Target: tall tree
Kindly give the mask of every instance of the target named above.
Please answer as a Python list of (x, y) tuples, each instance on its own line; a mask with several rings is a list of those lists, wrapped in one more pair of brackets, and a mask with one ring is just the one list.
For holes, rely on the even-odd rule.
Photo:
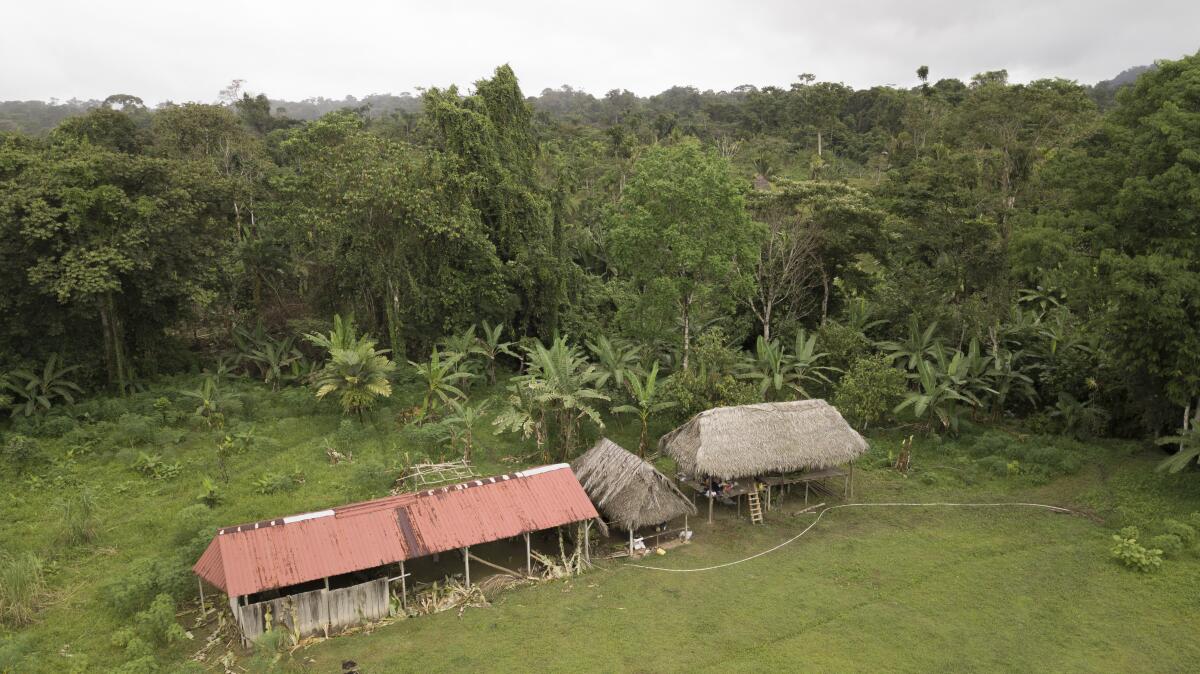
[(675, 305), (680, 325), (684, 368), (688, 365), (692, 337), (692, 321), (699, 301), (725, 306), (754, 282), (750, 270), (762, 228), (749, 220), (744, 206), (743, 185), (735, 178), (728, 161), (701, 146), (696, 139), (685, 139), (676, 145), (651, 147), (637, 162), (636, 171), (626, 187), (611, 234), (614, 261), (620, 275), (630, 280), (643, 296), (657, 292)]

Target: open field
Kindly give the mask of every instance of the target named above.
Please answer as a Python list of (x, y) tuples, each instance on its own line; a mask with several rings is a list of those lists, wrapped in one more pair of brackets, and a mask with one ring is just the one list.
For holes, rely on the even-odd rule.
[[(1157, 575), (1138, 575), (1108, 559), (1108, 530), (1084, 517), (1027, 509), (894, 509), (833, 510), (806, 536), (779, 551), (736, 566), (700, 573), (667, 573), (629, 567), (621, 561), (607, 563), (587, 576), (503, 594), (493, 607), (403, 621), (365, 635), (332, 640), (300, 652), (291, 670), (333, 672), (340, 661), (353, 658), (366, 672), (475, 670), (712, 671), (766, 666), (802, 671), (1189, 671), (1200, 656), (1193, 634), (1200, 626), (1200, 565), (1194, 558), (1172, 561)], [(672, 568), (695, 568), (724, 563), (773, 546), (803, 528), (812, 516), (785, 514), (797, 507), (795, 501), (770, 514), (768, 525), (757, 529), (732, 520), (729, 508), (712, 529), (699, 523), (696, 543), (645, 563)], [(1008, 490), (941, 493), (872, 474), (860, 492), (864, 498), (1008, 500), (1021, 495)], [(1029, 497), (1054, 502), (1088, 479), (1026, 492)], [(1125, 469), (1145, 470), (1145, 462), (1134, 462)]]
[[(846, 509), (830, 512), (808, 535), (772, 554), (732, 567), (701, 573), (663, 573), (606, 561), (584, 577), (501, 593), (490, 607), (416, 618), (308, 647), (278, 661), (282, 671), (336, 672), (342, 660), (354, 659), (368, 672), (463, 669), (700, 670), (767, 664), (817, 671), (908, 670), (1184, 671), (1200, 654), (1192, 636), (1200, 626), (1200, 562), (1189, 552), (1147, 575), (1126, 570), (1108, 558), (1109, 536), (1117, 525), (1138, 524), (1151, 533), (1162, 517), (1185, 517), (1200, 506), (1191, 475), (1168, 477), (1152, 472), (1158, 454), (1120, 442), (1087, 445), (1089, 461), (1074, 474), (1047, 480), (980, 472), (956, 444), (918, 440), (910, 478), (871, 466), (899, 437), (879, 436), (859, 472), (856, 497), (863, 501), (1035, 501), (1085, 509), (1088, 517), (1024, 509)], [(245, 432), (255, 417), (253, 446), (231, 459), (228, 482), (221, 482), (213, 455), (217, 433), (190, 423), (164, 423), (154, 428), (179, 440), (155, 446), (165, 462), (180, 462), (180, 474), (160, 481), (140, 475), (129, 466), (150, 443), (99, 437), (92, 451), (65, 458), (67, 439), (42, 438), (47, 463), (21, 476), (6, 473), (0, 505), (0, 546), (7, 552), (33, 550), (46, 559), (50, 598), (32, 625), (0, 635), (0, 672), (108, 671), (126, 659), (110, 636), (128, 621), (110, 609), (104, 587), (144, 559), (177, 560), (182, 547), (174, 540), (178, 511), (196, 503), (202, 475), (214, 476), (223, 499), (212, 511), (212, 524), (222, 525), (323, 507), (374, 495), (387, 486), (387, 467), (405, 453), (419, 453), (410, 436), (396, 432), (383, 409), (378, 426), (341, 423), (334, 411), (243, 383), (244, 410), (226, 432)], [(696, 522), (697, 541), (647, 563), (673, 568), (696, 568), (737, 560), (787, 540), (811, 521), (793, 497), (756, 529), (734, 519), (732, 508), (719, 509), (715, 526)], [(61, 546), (55, 504), (67, 488), (94, 490), (100, 507), (97, 542), (76, 547)], [(534, 459), (510, 437), (497, 437), (483, 424), (477, 461), (484, 472), (505, 472)], [(203, 642), (210, 626), (193, 629), (194, 638), (154, 653), (167, 672), (180, 669)], [(255, 483), (265, 472), (305, 475), (303, 484), (267, 495)], [(330, 467), (322, 448), (331, 442), (355, 445), (355, 463)], [(161, 391), (133, 397), (120, 414), (139, 414)], [(608, 430), (619, 441), (633, 447), (637, 428), (616, 424)], [(186, 600), (181, 625), (194, 627), (194, 600)], [(251, 670), (266, 666), (270, 659), (249, 660), (238, 657)], [(398, 408), (414, 394), (400, 392)]]

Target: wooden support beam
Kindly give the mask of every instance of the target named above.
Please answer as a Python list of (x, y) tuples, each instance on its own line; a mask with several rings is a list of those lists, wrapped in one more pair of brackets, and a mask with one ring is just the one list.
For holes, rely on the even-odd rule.
[(200, 604), (201, 614), (202, 616), (206, 615), (207, 609), (206, 610), (205, 598), (202, 579), (197, 578), (198, 584)]
[(468, 589), (471, 585), (470, 576), (470, 559), (469, 546), (462, 548), (464, 560), (465, 576), (465, 584)]
[(590, 537), (589, 535), (591, 522), (590, 520), (585, 522), (584, 531), (584, 556), (585, 560), (589, 565), (591, 564), (590, 557)]
[(630, 527), (629, 532), (629, 541), (628, 545), (629, 551), (629, 556), (632, 557), (634, 553), (634, 534), (633, 529), (634, 528)]
[(714, 499), (713, 496), (708, 496), (708, 524), (712, 525), (713, 521), (713, 503)]
[(407, 575), (405, 569), (405, 564), (404, 560), (400, 560), (401, 582), (401, 592), (402, 608), (406, 611), (407, 607), (406, 598), (407, 595), (406, 582)]
[(324, 636), (328, 639), (331, 625), (331, 619), (329, 605), (329, 598), (330, 586), (329, 577), (324, 577), (324, 589), (322, 595), (326, 619), (324, 627)]
[(517, 577), (521, 577), (521, 575), (517, 572), (494, 563), (490, 562), (468, 552), (467, 555), (469, 559), (472, 559), (484, 565), (501, 572), (507, 574)]
[(530, 535), (527, 531), (524, 536), (526, 550), (527, 564), (527, 575), (532, 576)]

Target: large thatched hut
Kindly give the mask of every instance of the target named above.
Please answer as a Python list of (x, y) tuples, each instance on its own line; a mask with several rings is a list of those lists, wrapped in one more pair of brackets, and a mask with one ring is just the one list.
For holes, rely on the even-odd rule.
[(606, 438), (601, 438), (592, 448), (573, 461), (571, 465), (573, 472), (596, 507), (608, 521), (626, 530), (633, 531), (641, 527), (661, 525), (678, 517), (697, 513), (694, 504), (669, 479), (650, 464)]
[(844, 419), (836, 409), (823, 400), (816, 399), (716, 408), (699, 413), (683, 425), (662, 437), (658, 445), (660, 450), (674, 458), (681, 471), (689, 475), (732, 479), (805, 470), (827, 469), (848, 463), (867, 451), (867, 443)]

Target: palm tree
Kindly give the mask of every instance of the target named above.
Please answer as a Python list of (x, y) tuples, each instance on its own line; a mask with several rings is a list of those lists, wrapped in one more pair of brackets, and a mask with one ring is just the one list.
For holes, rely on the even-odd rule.
[(308, 333), (303, 336), (306, 340), (330, 353), (335, 349), (352, 349), (359, 343), (352, 317), (344, 319), (336, 313), (333, 320), (333, 328), (328, 335), (317, 333)]
[(331, 359), (315, 376), (316, 398), (321, 399), (332, 393), (337, 393), (344, 412), (360, 416), (374, 405), (378, 398), (390, 397), (392, 388), (389, 376), (395, 371), (395, 364), (386, 356), (387, 350), (375, 350), (375, 340), (363, 337), (351, 348), (335, 348), (330, 353)]
[(1157, 470), (1164, 470), (1174, 473), (1181, 471), (1190, 464), (1200, 460), (1200, 431), (1194, 426), (1190, 428), (1181, 429), (1178, 435), (1159, 438), (1156, 443), (1160, 445), (1176, 444), (1180, 447), (1175, 454), (1165, 459), (1158, 465)]
[(799, 394), (807, 398), (811, 396), (806, 386), (823, 384), (828, 386), (832, 383), (826, 373), (842, 372), (839, 368), (817, 364), (822, 360), (828, 357), (827, 353), (817, 351), (817, 334), (808, 335), (805, 329), (800, 329), (796, 335), (794, 351), (788, 362), (788, 367), (790, 374), (789, 386)]
[(496, 381), (496, 366), (498, 358), (503, 354), (516, 358), (517, 354), (510, 349), (514, 343), (510, 341), (503, 341), (503, 334), (505, 327), (502, 323), (492, 327), (485, 319), (482, 323), (482, 335), (478, 339), (475, 350), (487, 360), (487, 373), (489, 384), (495, 385)]
[(52, 354), (40, 370), (20, 369), (10, 372), (7, 378), (0, 381), (17, 399), (12, 403), (14, 414), (18, 409), (26, 416), (47, 411), (60, 399), (69, 404), (74, 404), (74, 394), (82, 394), (82, 389), (75, 383), (65, 378), (80, 366), (64, 366), (59, 354)]
[(593, 342), (585, 342), (588, 349), (595, 357), (598, 364), (597, 369), (599, 375), (596, 386), (602, 389), (611, 381), (617, 389), (624, 389), (627, 382), (635, 377), (641, 371), (640, 362), (642, 348), (618, 339), (611, 339), (602, 335)]
[(472, 373), (459, 369), (459, 362), (464, 356), (460, 353), (441, 353), (434, 347), (428, 362), (419, 363), (408, 361), (424, 384), (425, 390), (419, 418), (424, 419), (442, 405), (449, 404), (452, 400), (465, 399), (466, 395), (458, 384), (474, 377)]
[(600, 413), (592, 404), (596, 401), (606, 401), (610, 398), (597, 389), (600, 374), (595, 366), (590, 364), (578, 348), (568, 345), (564, 338), (556, 337), (549, 348), (537, 342), (527, 351), (528, 373), (515, 379), (514, 387), (525, 388), (525, 392), (517, 394), (518, 398), (528, 397), (535, 409), (540, 407), (542, 420), (548, 417), (554, 420), (559, 436), (560, 451), (564, 460), (569, 457), (582, 422), (586, 419), (601, 429), (603, 425)]
[(629, 379), (630, 390), (635, 404), (627, 404), (613, 408), (614, 413), (623, 414), (628, 413), (637, 414), (641, 425), (639, 441), (639, 456), (644, 458), (648, 431), (648, 420), (650, 415), (671, 408), (677, 404), (673, 401), (663, 401), (657, 400), (657, 380), (659, 365), (655, 362), (643, 381), (634, 376)]
[(475, 405), (466, 405), (456, 400), (451, 400), (450, 404), (454, 411), (444, 420), (450, 431), (450, 439), (453, 446), (461, 446), (463, 458), (469, 462), (472, 457), (472, 453), (475, 440), (474, 428), (483, 418), (489, 406), (489, 400)]

